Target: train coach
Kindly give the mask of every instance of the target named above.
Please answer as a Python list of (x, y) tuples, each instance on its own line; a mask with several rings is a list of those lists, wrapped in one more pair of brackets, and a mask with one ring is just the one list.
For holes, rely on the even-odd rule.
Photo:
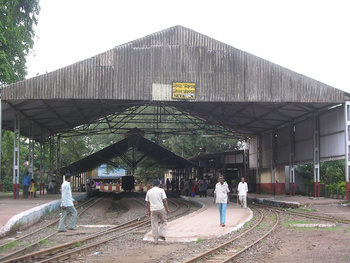
[(141, 192), (146, 191), (152, 188), (152, 184), (147, 184), (145, 185), (141, 183), (135, 183), (135, 181), (134, 176), (124, 176), (117, 180), (110, 179), (106, 180), (106, 179), (98, 181), (95, 182), (95, 189), (102, 192)]

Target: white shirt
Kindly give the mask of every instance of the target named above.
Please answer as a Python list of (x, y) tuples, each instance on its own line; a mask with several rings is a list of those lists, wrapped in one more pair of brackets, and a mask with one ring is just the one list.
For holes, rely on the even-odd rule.
[(216, 196), (216, 203), (227, 203), (227, 195), (230, 191), (228, 187), (228, 184), (226, 183), (220, 184), (222, 183), (218, 182), (215, 187), (215, 191), (214, 192)]
[(243, 195), (241, 196), (245, 196), (248, 191), (248, 186), (246, 182), (242, 183), (241, 181), (238, 185), (237, 191), (238, 191), (240, 196)]
[(145, 201), (150, 202), (150, 210), (153, 211), (164, 209), (164, 206), (163, 199), (166, 199), (167, 197), (165, 192), (164, 189), (154, 186), (154, 187), (147, 191)]
[(67, 207), (72, 206), (74, 206), (73, 201), (75, 200), (72, 198), (71, 185), (70, 187), (70, 182), (66, 181), (65, 180), (62, 184), (62, 192), (61, 196), (62, 196), (61, 206)]

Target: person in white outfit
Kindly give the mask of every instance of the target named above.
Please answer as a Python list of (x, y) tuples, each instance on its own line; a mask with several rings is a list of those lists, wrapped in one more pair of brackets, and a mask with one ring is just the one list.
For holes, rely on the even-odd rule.
[(247, 204), (248, 186), (246, 182), (245, 183), (245, 178), (243, 177), (242, 176), (241, 181), (238, 185), (237, 191), (239, 196), (239, 200), (242, 208), (247, 208)]
[(72, 192), (71, 188), (70, 183), (72, 179), (71, 175), (67, 174), (65, 177), (65, 181), (62, 185), (62, 196), (61, 207), (63, 210), (60, 221), (58, 231), (61, 232), (65, 232), (65, 226), (67, 215), (68, 213), (71, 217), (69, 227), (70, 230), (75, 230), (76, 228), (77, 212), (74, 206), (78, 204), (72, 197)]
[(152, 233), (154, 240), (155, 244), (158, 244), (158, 239), (165, 241), (165, 237), (167, 224), (167, 216), (170, 212), (167, 201), (167, 197), (164, 189), (160, 188), (160, 181), (156, 179), (153, 182), (154, 187), (147, 191), (145, 201), (147, 202), (148, 214), (151, 219)]

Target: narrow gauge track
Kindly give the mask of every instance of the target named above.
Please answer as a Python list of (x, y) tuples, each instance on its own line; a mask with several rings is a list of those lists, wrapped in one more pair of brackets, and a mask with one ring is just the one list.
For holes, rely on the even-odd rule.
[(192, 258), (185, 261), (185, 263), (200, 262), (208, 261), (213, 262), (227, 262), (237, 257), (244, 252), (268, 236), (277, 226), (279, 222), (279, 218), (278, 213), (272, 210), (267, 209), (253, 208), (255, 210), (259, 213), (260, 217), (257, 223), (239, 235), (218, 246), (211, 249)]
[[(0, 262), (17, 256), (23, 253), (32, 249), (36, 246), (55, 235), (58, 233), (57, 230), (49, 229), (49, 228), (58, 223), (60, 219), (57, 219), (52, 222), (29, 233), (16, 239), (6, 243), (0, 246), (0, 248), (5, 248), (12, 245), (10, 244), (21, 240), (23, 244), (30, 243), (30, 245), (25, 245), (24, 247), (18, 246), (14, 246), (15, 251), (12, 252), (0, 258)], [(95, 197), (88, 200), (87, 201), (76, 206), (77, 210), (81, 209), (78, 214), (78, 217), (82, 215), (90, 208), (105, 198), (105, 195), (99, 198)], [(34, 236), (35, 235), (40, 237), (35, 240), (30, 240), (26, 241), (26, 239)], [(47, 235), (48, 230), (51, 232)]]
[(279, 208), (273, 207), (266, 205), (259, 204), (255, 204), (253, 205), (259, 207), (264, 208), (269, 207), (269, 209), (273, 210), (279, 213), (289, 214), (291, 215), (304, 217), (312, 219), (322, 220), (325, 221), (329, 221), (339, 223), (350, 224), (350, 220), (348, 219), (343, 219), (335, 217), (321, 215), (308, 212), (304, 212), (289, 210), (284, 209), (286, 208)]
[[(140, 230), (146, 227), (150, 228), (150, 219), (145, 216), (141, 218), (139, 217), (131, 220), (127, 222), (113, 227), (84, 237), (82, 237), (70, 242), (42, 250), (21, 256), (16, 258), (11, 257), (6, 261), (1, 261), (5, 263), (8, 262), (50, 262), (66, 260), (72, 259), (75, 255), (80, 253), (91, 248), (96, 247), (107, 242), (124, 236)], [(179, 202), (187, 206), (187, 208), (181, 213), (183, 214), (189, 211), (190, 208), (189, 205), (183, 202)], [(180, 208), (176, 205), (176, 210)], [(177, 214), (173, 216), (180, 216)]]

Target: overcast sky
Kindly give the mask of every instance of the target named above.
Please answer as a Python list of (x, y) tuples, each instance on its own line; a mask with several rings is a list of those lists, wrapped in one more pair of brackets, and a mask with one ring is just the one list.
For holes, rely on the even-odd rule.
[(34, 49), (35, 55), (28, 58), (28, 78), (34, 76), (38, 73), (43, 74), (91, 57), (120, 45), (173, 26), (180, 25), (191, 29), (242, 50), (342, 90), (350, 92), (350, 0), (251, 0), (209, 0), (165, 0), (159, 1), (147, 0), (40, 0), (41, 9), (36, 30), (38, 38), (35, 42)]

